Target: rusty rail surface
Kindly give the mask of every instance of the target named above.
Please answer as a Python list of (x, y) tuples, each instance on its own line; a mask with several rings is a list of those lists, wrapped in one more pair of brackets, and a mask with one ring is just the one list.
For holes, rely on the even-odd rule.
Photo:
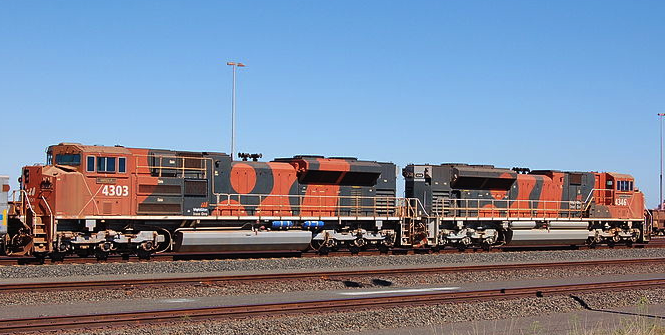
[(358, 276), (393, 275), (407, 275), (435, 273), (451, 273), (508, 270), (521, 270), (547, 268), (591, 266), (624, 266), (634, 264), (665, 264), (665, 258), (648, 258), (642, 259), (598, 260), (538, 263), (503, 264), (473, 265), (467, 266), (425, 267), (385, 269), (356, 270), (307, 272), (295, 273), (277, 273), (234, 275), (181, 277), (163, 278), (135, 279), (100, 280), (94, 281), (72, 281), (0, 284), (0, 292), (20, 291), (24, 290), (37, 291), (95, 289), (103, 289), (147, 286), (174, 285), (190, 284), (232, 283), (240, 282), (244, 283), (301, 279), (333, 279)]
[(61, 316), (0, 320), (0, 333), (8, 333), (102, 327), (122, 326), (142, 324), (171, 322), (182, 320), (234, 319), (244, 317), (259, 317), (279, 315), (292, 315), (296, 312), (334, 312), (416, 305), (430, 305), (523, 297), (568, 294), (576, 292), (643, 288), (665, 285), (665, 278), (644, 280), (557, 285), (466, 291), (441, 292), (418, 294), (407, 294), (308, 301), (195, 308), (85, 315)]

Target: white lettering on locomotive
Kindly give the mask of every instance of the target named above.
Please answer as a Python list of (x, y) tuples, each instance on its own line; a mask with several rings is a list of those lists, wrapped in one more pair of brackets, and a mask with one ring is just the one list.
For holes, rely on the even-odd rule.
[(114, 196), (125, 197), (129, 195), (129, 193), (128, 186), (114, 185), (104, 185), (102, 188), (101, 193), (106, 196)]

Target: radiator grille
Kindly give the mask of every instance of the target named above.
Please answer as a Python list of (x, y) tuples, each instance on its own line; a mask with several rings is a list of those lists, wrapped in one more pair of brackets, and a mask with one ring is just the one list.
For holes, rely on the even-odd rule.
[(138, 205), (137, 213), (148, 214), (181, 214), (182, 210), (180, 204), (157, 204), (143, 203)]
[(388, 189), (377, 189), (376, 192), (376, 214), (382, 216), (388, 216), (395, 215), (395, 191)]
[(185, 180), (184, 186), (185, 190), (185, 196), (207, 196), (207, 180)]
[(139, 186), (138, 193), (142, 195), (148, 195), (161, 194), (165, 195), (170, 194), (181, 194), (181, 185), (162, 185), (164, 184), (156, 185), (144, 184)]

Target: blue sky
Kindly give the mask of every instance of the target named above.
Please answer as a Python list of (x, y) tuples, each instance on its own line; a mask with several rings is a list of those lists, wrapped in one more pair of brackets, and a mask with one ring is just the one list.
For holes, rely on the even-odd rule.
[(46, 146), (65, 141), (95, 144), (205, 151), (230, 151), (231, 70), (224, 62), (236, 59), (249, 65), (238, 74), (237, 151), (262, 153), (268, 159), (299, 154), (339, 155), (394, 162), (398, 164), (460, 162), (540, 169), (617, 171), (634, 174), (651, 207), (658, 203), (659, 129), (657, 113), (665, 111), (665, 1), (163, 1), (0, 1), (0, 101), (2, 140), (0, 144), (0, 172), (16, 180), (22, 165), (44, 162)]

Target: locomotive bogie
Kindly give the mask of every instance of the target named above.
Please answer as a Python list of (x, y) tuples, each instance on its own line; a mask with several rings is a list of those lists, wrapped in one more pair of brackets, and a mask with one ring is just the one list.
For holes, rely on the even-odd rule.
[(110, 230), (106, 230), (93, 233), (77, 232), (68, 231), (64, 232), (57, 232), (55, 240), (53, 250), (58, 253), (67, 255), (74, 254), (82, 255), (89, 254), (97, 249), (103, 252), (116, 252), (122, 254), (135, 254), (147, 252), (150, 253), (156, 250), (159, 244), (165, 242), (164, 236), (155, 231), (121, 232)]
[[(379, 231), (368, 231), (364, 229), (346, 230), (342, 231), (332, 230), (324, 230), (315, 235), (312, 239), (313, 245), (318, 246), (322, 245), (331, 248), (336, 248), (343, 247), (348, 249), (356, 247), (364, 249), (371, 248), (378, 248), (381, 246), (385, 246), (392, 247), (394, 244), (396, 231), (391, 229), (383, 229)], [(318, 247), (313, 248), (318, 250)]]

